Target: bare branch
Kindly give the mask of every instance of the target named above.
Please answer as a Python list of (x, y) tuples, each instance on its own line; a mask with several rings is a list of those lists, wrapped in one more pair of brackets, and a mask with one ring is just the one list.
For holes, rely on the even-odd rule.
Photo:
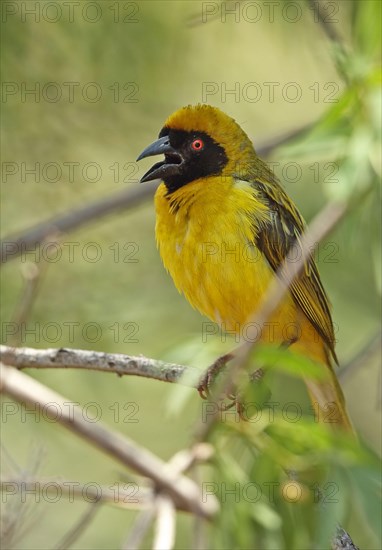
[[(185, 449), (178, 452), (174, 455), (168, 463), (168, 467), (174, 472), (178, 474), (182, 473), (188, 470), (198, 461), (204, 462), (208, 460), (212, 457), (214, 450), (210, 444), (206, 443), (200, 443), (195, 445), (190, 449)], [(139, 547), (147, 531), (150, 527), (155, 518), (155, 513), (157, 500), (161, 495), (151, 493), (151, 500), (149, 510), (143, 510), (138, 516), (123, 546), (123, 550), (135, 550)], [(200, 516), (197, 517), (201, 520)]]
[(213, 456), (215, 451), (211, 444), (202, 442), (203, 443), (198, 443), (192, 446), (191, 449), (184, 449), (176, 453), (171, 459), (168, 464), (174, 470), (179, 473), (183, 473), (189, 470), (198, 462), (202, 463), (210, 460)]
[(28, 320), (34, 303), (36, 299), (42, 278), (45, 274), (48, 264), (46, 261), (37, 263), (29, 262), (22, 266), (21, 270), (24, 282), (24, 286), (22, 290), (21, 295), (15, 308), (12, 318), (12, 323), (16, 324), (18, 328), (17, 332), (13, 334), (10, 343), (16, 346), (21, 343), (21, 339), (20, 326)]
[[(72, 407), (69, 412), (65, 406), (66, 399), (37, 381), (12, 367), (1, 365), (1, 391), (34, 410), (38, 407), (43, 407), (45, 414), (54, 419), (76, 434), (85, 439), (120, 462), (152, 480), (154, 485), (170, 496), (178, 508), (185, 509), (208, 519), (212, 518), (218, 509), (217, 501), (203, 502), (200, 490), (195, 483), (188, 478), (174, 473), (163, 461), (144, 448), (138, 445), (126, 437), (108, 428), (100, 422), (93, 422), (85, 420), (78, 407)], [(57, 406), (60, 407), (61, 414), (57, 418)]]
[(23, 233), (19, 235), (6, 237), (1, 243), (0, 262), (3, 263), (16, 258), (21, 254), (26, 252), (30, 249), (34, 249), (44, 241), (61, 233), (66, 233), (94, 220), (106, 215), (120, 210), (134, 208), (153, 195), (155, 189), (158, 182), (155, 184), (146, 183), (145, 185), (125, 189), (121, 192), (112, 195), (82, 207), (71, 209), (67, 212), (57, 217), (43, 222), (27, 230)]
[(141, 356), (131, 356), (120, 354), (112, 354), (101, 352), (71, 349), (67, 348), (42, 350), (31, 348), (17, 348), (0, 345), (0, 358), (3, 363), (20, 369), (31, 368), (46, 369), (69, 368), (91, 370), (115, 373), (121, 376), (126, 375), (133, 375), (173, 383), (179, 383), (191, 387), (196, 387), (200, 372), (197, 368), (184, 366), (165, 362)]
[[(289, 290), (291, 284), (304, 268), (306, 262), (310, 257), (320, 241), (325, 238), (344, 217), (348, 210), (348, 204), (329, 202), (315, 217), (303, 235), (299, 244), (300, 254), (296, 262), (295, 255), (295, 250), (291, 250), (287, 255), (283, 264), (274, 277), (260, 307), (248, 322), (254, 323), (257, 328), (257, 336), (249, 341), (242, 341), (239, 347), (229, 354), (235, 359), (233, 364), (229, 366), (228, 372), (223, 384), (223, 392), (228, 390), (235, 375), (246, 363), (252, 351), (258, 343), (260, 335), (264, 328), (265, 323), (269, 319)], [(343, 549), (350, 550), (359, 550), (352, 541), (351, 537), (339, 526), (335, 535), (332, 540), (333, 550)], [(202, 440), (206, 438), (217, 419), (217, 413), (211, 415), (199, 430), (198, 437)]]
[(297, 138), (300, 138), (303, 134), (307, 133), (314, 127), (314, 123), (309, 123), (301, 127), (293, 129), (271, 138), (267, 141), (265, 141), (257, 148), (254, 142), (254, 147), (258, 156), (263, 157), (267, 157), (276, 149)]
[(166, 495), (159, 495), (156, 500), (157, 514), (157, 518), (154, 539), (153, 550), (170, 550), (173, 548), (175, 540), (175, 524), (176, 522), (175, 511), (173, 503)]
[(359, 550), (359, 548), (355, 545), (350, 536), (341, 526), (337, 526), (336, 534), (331, 542), (331, 550)]

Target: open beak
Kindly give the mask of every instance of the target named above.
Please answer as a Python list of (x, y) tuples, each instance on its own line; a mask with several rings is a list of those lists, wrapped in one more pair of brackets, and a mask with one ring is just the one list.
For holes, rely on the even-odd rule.
[(165, 176), (175, 174), (179, 171), (179, 167), (183, 161), (182, 157), (170, 144), (168, 136), (164, 136), (145, 148), (142, 153), (138, 156), (137, 161), (147, 157), (163, 154), (165, 155), (165, 160), (154, 164), (144, 175), (141, 179), (141, 183), (157, 179), (165, 179)]

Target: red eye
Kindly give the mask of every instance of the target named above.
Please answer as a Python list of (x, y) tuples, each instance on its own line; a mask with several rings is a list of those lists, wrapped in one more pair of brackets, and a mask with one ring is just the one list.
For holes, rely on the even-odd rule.
[(200, 139), (195, 139), (191, 144), (191, 146), (194, 151), (198, 151), (202, 150), (204, 146), (204, 142)]

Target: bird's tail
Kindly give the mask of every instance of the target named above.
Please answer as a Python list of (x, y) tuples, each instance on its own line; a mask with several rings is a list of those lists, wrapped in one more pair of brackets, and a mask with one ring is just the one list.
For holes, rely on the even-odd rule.
[(322, 381), (310, 378), (304, 378), (315, 414), (316, 421), (334, 428), (340, 428), (349, 432), (353, 432), (353, 428), (347, 412), (343, 393), (336, 376), (330, 365), (329, 367), (329, 379)]
[(341, 428), (349, 432), (354, 432), (353, 428), (346, 409), (345, 400), (342, 390), (332, 366), (327, 347), (321, 338), (307, 341), (299, 340), (294, 346), (296, 350), (311, 358), (313, 360), (320, 363), (326, 371), (326, 375), (324, 379), (320, 380), (304, 376), (304, 381), (310, 397), (315, 414), (316, 421), (334, 428)]

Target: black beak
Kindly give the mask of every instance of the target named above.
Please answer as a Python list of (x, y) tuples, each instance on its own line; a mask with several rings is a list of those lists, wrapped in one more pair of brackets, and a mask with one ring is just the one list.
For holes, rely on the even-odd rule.
[(137, 161), (150, 156), (154, 156), (160, 154), (170, 153), (174, 153), (175, 151), (171, 146), (169, 142), (169, 136), (164, 136), (145, 148), (143, 152), (138, 156)]
[(178, 170), (183, 161), (182, 157), (170, 144), (168, 136), (164, 136), (150, 145), (138, 156), (137, 161), (138, 161), (144, 158), (161, 154), (165, 154), (165, 161), (154, 164), (149, 171), (145, 173), (141, 180), (142, 183), (156, 179), (165, 179), (165, 175), (174, 175)]

